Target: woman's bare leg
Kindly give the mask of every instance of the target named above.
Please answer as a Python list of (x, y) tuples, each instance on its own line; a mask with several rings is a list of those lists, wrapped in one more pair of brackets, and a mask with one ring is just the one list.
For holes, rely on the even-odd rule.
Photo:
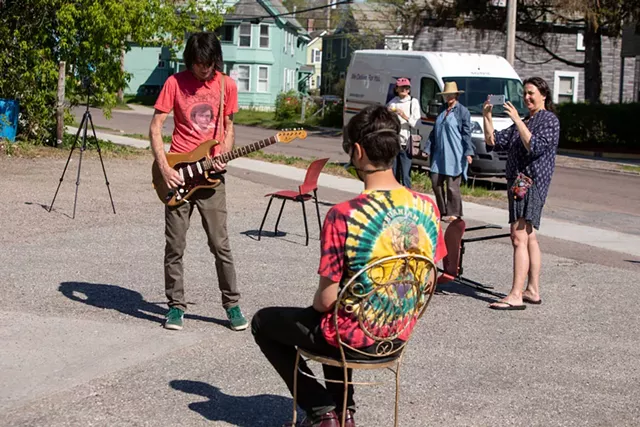
[[(512, 288), (508, 295), (501, 300), (515, 306), (523, 305), (522, 296), (530, 265), (530, 261), (528, 243), (529, 235), (526, 228), (530, 227), (523, 218), (519, 218), (517, 221), (511, 224), (511, 236), (514, 253), (513, 262), (513, 275)], [(489, 305), (492, 307), (506, 306), (499, 301)]]
[(522, 295), (531, 301), (536, 301), (540, 300), (539, 289), (539, 282), (541, 267), (541, 252), (535, 231), (531, 225), (527, 224), (530, 229), (528, 240), (529, 266), (528, 279), (527, 288)]

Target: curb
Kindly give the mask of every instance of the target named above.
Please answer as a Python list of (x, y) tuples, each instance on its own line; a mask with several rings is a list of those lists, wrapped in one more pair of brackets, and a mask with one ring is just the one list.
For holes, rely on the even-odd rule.
[(640, 160), (640, 154), (624, 153), (601, 152), (599, 151), (589, 151), (569, 149), (558, 149), (556, 154), (573, 155), (580, 155), (597, 158), (603, 158), (623, 160)]

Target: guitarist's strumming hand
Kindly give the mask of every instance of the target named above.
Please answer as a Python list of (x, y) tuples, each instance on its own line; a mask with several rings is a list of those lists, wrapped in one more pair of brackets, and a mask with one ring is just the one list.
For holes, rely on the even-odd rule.
[(164, 180), (168, 187), (169, 188), (177, 188), (184, 185), (185, 183), (183, 179), (179, 173), (174, 169), (167, 164), (166, 166), (161, 169), (161, 172)]

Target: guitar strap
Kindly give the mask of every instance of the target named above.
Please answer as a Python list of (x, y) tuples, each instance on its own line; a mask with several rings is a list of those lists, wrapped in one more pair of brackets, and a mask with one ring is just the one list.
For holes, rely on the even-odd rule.
[[(219, 127), (222, 122), (222, 118), (224, 114), (224, 106), (225, 84), (225, 74), (221, 72), (220, 71), (221, 80), (220, 85), (221, 89), (220, 100), (219, 113), (218, 115), (216, 129), (219, 129)], [(222, 137), (224, 138), (224, 131)], [(218, 141), (221, 142), (223, 141)]]

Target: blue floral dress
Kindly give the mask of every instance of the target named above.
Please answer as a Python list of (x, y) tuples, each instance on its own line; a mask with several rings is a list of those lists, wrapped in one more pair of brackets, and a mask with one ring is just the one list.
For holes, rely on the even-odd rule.
[[(507, 151), (508, 155), (506, 167), (506, 175), (508, 187), (509, 211), (509, 223), (516, 222), (518, 218), (523, 218), (535, 228), (539, 229), (543, 207), (545, 203), (555, 166), (555, 159), (559, 141), (560, 131), (560, 124), (556, 114), (546, 110), (541, 110), (532, 117), (525, 119), (525, 124), (531, 133), (530, 152), (525, 148), (515, 124), (508, 128), (498, 132), (494, 132), (495, 140), (495, 147), (487, 146), (488, 150)], [(533, 180), (533, 184), (523, 199), (516, 200), (511, 190), (512, 185), (519, 173), (523, 173)]]

